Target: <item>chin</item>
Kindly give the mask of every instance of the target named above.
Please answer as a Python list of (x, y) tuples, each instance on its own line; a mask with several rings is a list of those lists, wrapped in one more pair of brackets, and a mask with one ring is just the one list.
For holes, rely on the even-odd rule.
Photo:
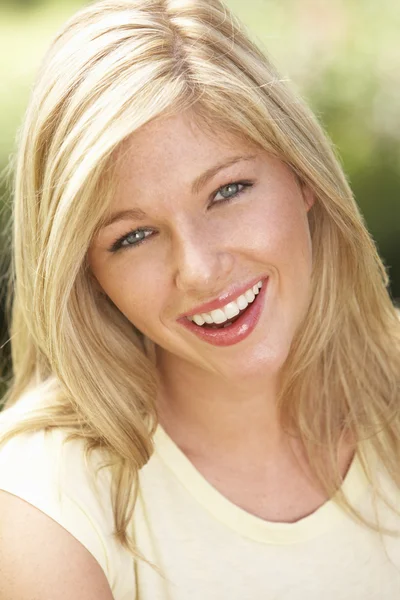
[(288, 357), (290, 349), (290, 343), (282, 344), (276, 347), (266, 343), (249, 353), (241, 353), (239, 360), (233, 360), (229, 365), (225, 364), (226, 373), (230, 380), (236, 380), (239, 386), (244, 381), (248, 382), (250, 380), (254, 382), (264, 378), (267, 379), (278, 375), (282, 369)]

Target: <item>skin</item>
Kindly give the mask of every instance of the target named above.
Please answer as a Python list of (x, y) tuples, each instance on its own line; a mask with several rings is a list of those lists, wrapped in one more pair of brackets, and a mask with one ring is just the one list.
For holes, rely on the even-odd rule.
[[(120, 149), (117, 170), (118, 187), (109, 213), (138, 207), (147, 214), (142, 220), (132, 216), (102, 229), (92, 242), (87, 258), (100, 288), (138, 329), (154, 342), (161, 379), (158, 407), (161, 424), (204, 477), (230, 500), (247, 511), (270, 521), (293, 522), (315, 511), (326, 499), (310, 477), (300, 446), (281, 431), (276, 410), (279, 376), (295, 333), (309, 304), (312, 251), (307, 217), (314, 200), (310, 190), (299, 185), (289, 168), (253, 145), (225, 133), (205, 134), (189, 113), (151, 122), (132, 135)], [(54, 598), (54, 588), (59, 599), (111, 600), (112, 594), (100, 565), (72, 535), (36, 508), (6, 492), (0, 492), (0, 562), (2, 566), (0, 598)], [(234, 284), (270, 276), (265, 304), (259, 323), (248, 338), (231, 347), (214, 347), (199, 339), (176, 322), (178, 317), (204, 302), (216, 298)], [(141, 226), (153, 232), (142, 244), (112, 253), (108, 251), (114, 240)], [(192, 191), (192, 182), (205, 171), (236, 156), (248, 157), (216, 173), (199, 190)], [(218, 203), (243, 187), (220, 188), (242, 180), (254, 183), (230, 202)], [(352, 454), (345, 452), (338, 458), (343, 474), (347, 471)]]
[(58, 523), (35, 507), (10, 493), (0, 490), (0, 562), (1, 566), (0, 589), (0, 600), (56, 600), (113, 600), (113, 596), (104, 572), (92, 554), (71, 534)]
[[(189, 113), (151, 121), (132, 135), (120, 149), (117, 168), (118, 185), (109, 214), (137, 207), (147, 215), (142, 219), (129, 217), (103, 228), (92, 242), (88, 255), (90, 267), (102, 290), (128, 319), (154, 343), (162, 383), (158, 400), (160, 421), (170, 435), (203, 474), (226, 495), (253, 512), (260, 514), (259, 504), (265, 506), (265, 488), (274, 489), (280, 506), (285, 492), (289, 499), (312, 488), (304, 469), (298, 468), (302, 450), (288, 441), (279, 424), (276, 409), (280, 372), (287, 357), (293, 337), (309, 305), (312, 262), (312, 249), (307, 215), (314, 202), (311, 190), (301, 186), (288, 166), (247, 141), (216, 130), (212, 136), (198, 125)], [(269, 280), (264, 309), (257, 327), (246, 339), (230, 347), (215, 347), (199, 339), (177, 322), (178, 317), (217, 297), (235, 283), (245, 283), (258, 276)], [(149, 228), (151, 233), (140, 246), (128, 246), (115, 253), (108, 251), (114, 241), (139, 227)], [(192, 191), (192, 182), (208, 169), (238, 156), (247, 158), (217, 172), (200, 190)], [(229, 184), (247, 180), (254, 184), (229, 202), (221, 202)], [(245, 478), (247, 496), (238, 497)], [(321, 498), (314, 497), (314, 504), (321, 504)]]

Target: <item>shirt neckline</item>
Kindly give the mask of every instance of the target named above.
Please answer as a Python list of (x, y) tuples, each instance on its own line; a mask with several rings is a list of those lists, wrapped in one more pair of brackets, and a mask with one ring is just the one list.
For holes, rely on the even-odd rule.
[[(268, 521), (249, 513), (232, 502), (210, 484), (191, 462), (159, 424), (153, 438), (156, 453), (163, 462), (195, 500), (215, 518), (220, 522), (243, 536), (258, 542), (282, 545), (296, 543), (317, 537), (327, 531), (335, 528), (338, 523), (348, 516), (331, 499), (327, 501), (311, 514), (293, 523)], [(368, 487), (369, 483), (363, 469), (357, 451), (345, 476), (341, 488), (351, 504), (356, 504)], [(366, 443), (360, 441), (359, 446)]]

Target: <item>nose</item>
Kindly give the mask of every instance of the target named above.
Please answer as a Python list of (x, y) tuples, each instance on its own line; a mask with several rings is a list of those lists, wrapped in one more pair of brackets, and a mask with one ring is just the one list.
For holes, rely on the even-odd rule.
[(216, 230), (206, 232), (198, 227), (186, 227), (183, 232), (182, 228), (174, 240), (175, 270), (175, 283), (177, 288), (183, 292), (206, 296), (221, 290), (225, 283), (229, 282), (234, 263), (234, 257), (224, 245), (223, 241)]

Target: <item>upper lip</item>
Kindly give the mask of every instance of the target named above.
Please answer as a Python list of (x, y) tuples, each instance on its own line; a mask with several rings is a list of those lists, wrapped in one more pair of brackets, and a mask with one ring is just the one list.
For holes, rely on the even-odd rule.
[(226, 291), (217, 298), (215, 299), (200, 305), (194, 308), (189, 312), (182, 314), (179, 318), (189, 317), (198, 314), (210, 312), (213, 310), (220, 309), (231, 301), (235, 300), (246, 291), (250, 289), (260, 281), (263, 281), (267, 278), (264, 276), (259, 276), (243, 284), (234, 284)]

